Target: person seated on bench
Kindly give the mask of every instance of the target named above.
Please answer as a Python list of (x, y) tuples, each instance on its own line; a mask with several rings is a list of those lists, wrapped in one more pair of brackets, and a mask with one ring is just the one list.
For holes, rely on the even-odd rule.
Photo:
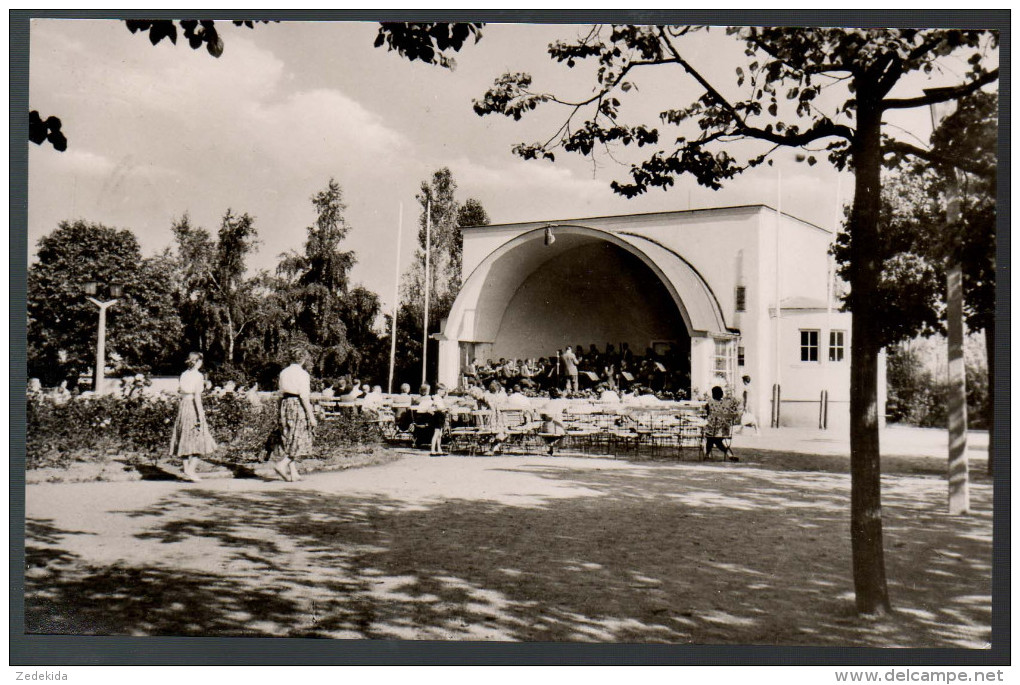
[(705, 459), (710, 456), (714, 447), (718, 447), (723, 453), (724, 458), (729, 457), (730, 461), (739, 461), (733, 453), (729, 445), (732, 435), (732, 426), (739, 416), (739, 408), (733, 398), (724, 398), (723, 389), (719, 386), (714, 386), (711, 391), (712, 399), (708, 401), (705, 431), (704, 435), (706, 440)]
[(480, 399), (480, 406), (486, 409), (490, 412), (489, 424), (491, 432), (490, 442), (486, 447), (484, 454), (489, 457), (501, 452), (503, 442), (505, 442), (508, 436), (503, 410), (507, 408), (508, 397), (504, 388), (495, 380), (490, 383), (488, 391), (484, 393)]
[(555, 447), (566, 435), (566, 429), (563, 423), (551, 414), (544, 411), (540, 414), (541, 424), (539, 430), (539, 434), (547, 444), (548, 448), (548, 454), (554, 457)]
[(554, 387), (550, 394), (550, 400), (540, 410), (540, 419), (539, 436), (547, 443), (549, 456), (554, 455), (556, 445), (562, 441), (566, 434), (566, 428), (560, 419), (567, 404), (562, 398), (559, 389)]
[(384, 405), (384, 397), (382, 391), (381, 386), (377, 385), (372, 387), (362, 400), (362, 412), (374, 412), (378, 413), (379, 409)]

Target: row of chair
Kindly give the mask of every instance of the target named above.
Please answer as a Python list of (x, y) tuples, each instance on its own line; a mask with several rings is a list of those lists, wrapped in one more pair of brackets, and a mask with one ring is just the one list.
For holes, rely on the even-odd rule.
[[(565, 413), (561, 420), (566, 432), (561, 439), (541, 433), (542, 423), (529, 411), (518, 409), (506, 409), (497, 414), (490, 410), (473, 411), (445, 429), (444, 436), (450, 450), (472, 454), (489, 451), (497, 444), (506, 452), (522, 452), (528, 454), (545, 451), (551, 443), (587, 454), (631, 454), (674, 455), (679, 459), (688, 448), (704, 457), (706, 440), (704, 419), (694, 412), (686, 412)], [(400, 430), (392, 415), (384, 411), (377, 419), (387, 440), (397, 442), (415, 442), (415, 428), (413, 423), (404, 430)], [(730, 430), (713, 436), (717, 445), (732, 454), (730, 446), (732, 434)]]

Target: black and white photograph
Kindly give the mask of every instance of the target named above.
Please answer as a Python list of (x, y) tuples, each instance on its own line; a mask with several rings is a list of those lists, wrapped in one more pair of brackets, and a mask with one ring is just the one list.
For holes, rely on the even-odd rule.
[[(997, 569), (996, 508), (1008, 506), (1008, 409), (995, 401), (1009, 380), (1003, 312), (997, 337), (997, 251), (1001, 245), (999, 56), (1009, 12), (919, 16), (922, 29), (873, 11), (861, 25), (729, 20), (692, 22), (682, 12), (634, 14), (632, 25), (495, 14), (406, 22), (396, 15), (279, 17), (222, 13), (28, 17), (24, 207), (12, 213), (12, 263), (24, 265), (23, 351), (12, 357), (12, 416), (24, 407), (24, 443), (12, 452), (12, 482), (23, 482), (23, 584), (12, 584), (12, 632), (25, 637), (244, 638), (281, 646), (268, 638), (316, 638), (315, 644), (533, 644), (775, 648), (794, 664), (800, 648), (838, 649), (846, 665), (887, 650), (927, 650), (950, 663), (1008, 664), (1008, 580)], [(655, 663), (683, 663), (683, 652), (663, 652)]]

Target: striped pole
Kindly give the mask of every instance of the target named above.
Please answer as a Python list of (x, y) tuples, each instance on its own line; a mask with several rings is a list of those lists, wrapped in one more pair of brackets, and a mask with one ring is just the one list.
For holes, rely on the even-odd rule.
[(423, 333), (422, 366), (422, 384), (424, 385), (427, 381), (427, 348), (429, 316), (429, 308), (431, 284), (430, 275), (431, 214), (430, 205), (430, 198), (427, 198), (426, 207), (426, 234), (425, 257), (424, 286), (424, 310)]

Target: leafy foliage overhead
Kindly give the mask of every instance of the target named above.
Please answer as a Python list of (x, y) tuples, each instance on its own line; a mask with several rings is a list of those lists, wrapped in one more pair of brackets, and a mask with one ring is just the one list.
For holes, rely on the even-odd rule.
[(41, 145), (48, 140), (56, 150), (63, 152), (67, 147), (67, 140), (61, 130), (62, 124), (61, 120), (55, 116), (51, 116), (43, 121), (38, 111), (34, 110), (29, 113), (29, 140), (37, 145)]
[[(224, 48), (224, 43), (215, 25), (215, 20), (191, 20), (179, 20), (181, 33), (192, 49), (198, 49), (204, 44), (209, 54), (217, 58), (222, 55)], [(166, 37), (176, 46), (178, 35), (178, 28), (172, 20), (125, 20), (126, 26), (131, 33), (146, 32), (152, 45), (156, 45)], [(233, 25), (253, 28), (255, 22), (234, 20)], [(267, 19), (259, 23), (269, 23)]]
[(409, 61), (419, 60), (426, 63), (452, 69), (456, 66), (455, 60), (447, 54), (449, 50), (457, 53), (473, 35), (475, 44), (481, 39), (483, 23), (448, 23), (440, 22), (408, 23), (382, 22), (380, 26), (374, 45), (377, 49), (385, 45), (389, 51), (395, 51)]
[[(840, 170), (853, 165), (852, 148), (858, 138), (856, 120), (864, 86), (865, 105), (881, 111), (923, 106), (960, 97), (998, 79), (998, 69), (986, 69), (986, 52), (997, 45), (997, 34), (976, 30), (731, 27), (725, 31), (742, 44), (749, 64), (735, 69), (735, 89), (711, 82), (680, 47), (683, 37), (710, 29), (706, 26), (596, 26), (574, 42), (559, 41), (548, 46), (551, 58), (572, 68), (585, 59), (598, 64), (592, 96), (571, 101), (533, 88), (530, 74), (507, 72), (473, 105), (479, 115), (500, 114), (517, 120), (543, 103), (554, 103), (569, 109), (564, 124), (543, 142), (517, 144), (513, 152), (526, 159), (555, 159), (557, 150), (585, 155), (614, 144), (655, 148), (651, 154), (630, 169), (630, 182), (613, 182), (614, 191), (629, 197), (656, 187), (669, 188), (681, 174), (691, 174), (700, 184), (714, 189), (741, 172), (766, 162), (778, 146), (805, 147), (824, 154)], [(638, 78), (644, 70), (665, 65), (679, 66), (698, 95), (685, 104), (659, 112), (659, 125), (626, 122), (624, 97), (638, 92)], [(965, 83), (936, 93), (906, 98), (888, 98), (891, 88), (910, 72), (938, 70), (938, 59), (957, 51), (969, 51)], [(739, 160), (728, 153), (724, 144), (748, 138), (765, 144), (762, 151)], [(932, 160), (932, 152), (887, 139), (887, 154), (908, 153)], [(826, 106), (832, 89), (841, 89), (834, 105)], [(804, 160), (813, 165), (818, 159), (813, 153)], [(958, 165), (969, 166), (967, 159), (956, 159)]]
[[(878, 294), (870, 301), (870, 314), (881, 324), (880, 341), (883, 346), (944, 330), (946, 261), (957, 260), (962, 265), (965, 318), (969, 327), (975, 331), (994, 327), (996, 264), (996, 156), (998, 95), (979, 91), (961, 99), (957, 110), (943, 121), (932, 136), (931, 154), (938, 159), (964, 159), (977, 173), (959, 172), (952, 166), (915, 160), (888, 173), (882, 189), (882, 207), (877, 241), (873, 245), (873, 255), (882, 262)], [(850, 236), (841, 232), (833, 250), (843, 276), (849, 277)], [(945, 201), (951, 178), (960, 197), (960, 222), (950, 226)]]

